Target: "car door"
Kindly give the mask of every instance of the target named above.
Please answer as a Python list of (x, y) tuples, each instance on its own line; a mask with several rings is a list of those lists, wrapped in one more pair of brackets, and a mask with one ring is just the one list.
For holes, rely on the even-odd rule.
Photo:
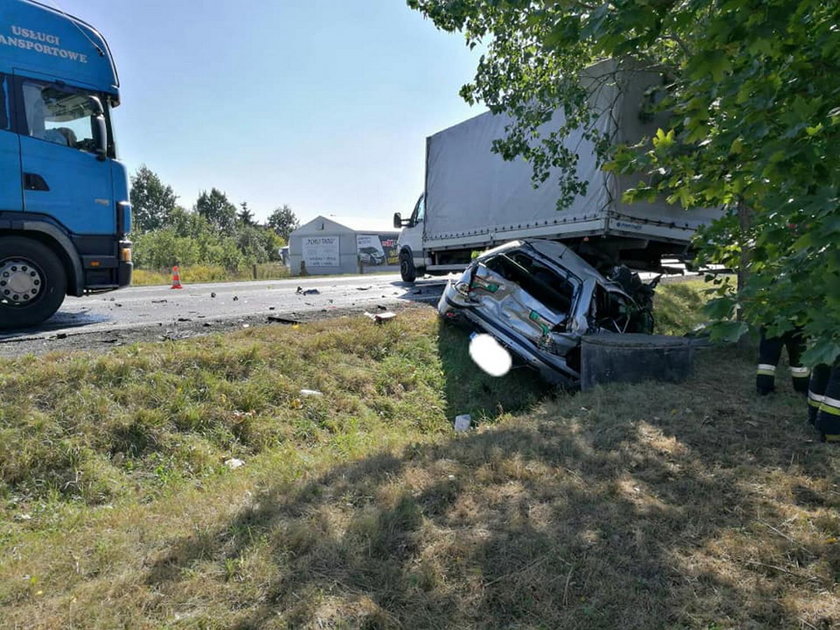
[(0, 74), (0, 211), (22, 211), (22, 192), (20, 170), (20, 146), (18, 137), (12, 129), (11, 108), (11, 83), (9, 75)]
[(20, 114), (17, 121), (20, 133), (20, 152), (23, 177), (23, 207), (27, 213), (43, 213), (56, 219), (72, 233), (91, 235), (117, 233), (116, 212), (113, 196), (112, 173), (108, 160), (97, 154), (92, 119), (95, 113), (90, 103), (91, 93), (50, 82), (17, 76), (16, 85)]

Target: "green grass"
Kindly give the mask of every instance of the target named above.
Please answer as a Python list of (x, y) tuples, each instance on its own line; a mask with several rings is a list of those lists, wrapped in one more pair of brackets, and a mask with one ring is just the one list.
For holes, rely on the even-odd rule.
[(706, 301), (706, 297), (704, 293), (705, 283), (702, 279), (693, 279), (685, 281), (676, 282), (660, 285), (657, 290), (654, 299), (655, 332), (659, 334), (680, 335), (693, 330), (705, 321), (701, 310)]
[[(117, 349), (108, 355), (62, 354), (0, 362), (0, 475), (3, 501), (0, 516), (0, 604), (4, 627), (153, 628), (829, 628), (840, 616), (840, 466), (835, 448), (817, 443), (805, 420), (805, 404), (780, 377), (778, 395), (760, 399), (753, 394), (754, 348), (703, 350), (691, 380), (683, 384), (616, 385), (576, 395), (553, 392), (524, 370), (497, 381), (478, 373), (465, 356), (465, 334), (440, 324), (431, 309), (416, 308), (379, 327), (364, 318), (241, 331), (231, 335)], [(479, 421), (478, 428), (460, 436), (451, 431), (452, 416), (467, 410)], [(222, 463), (231, 456), (245, 460), (245, 466), (231, 471)], [(322, 397), (301, 396), (300, 388), (319, 389)]]

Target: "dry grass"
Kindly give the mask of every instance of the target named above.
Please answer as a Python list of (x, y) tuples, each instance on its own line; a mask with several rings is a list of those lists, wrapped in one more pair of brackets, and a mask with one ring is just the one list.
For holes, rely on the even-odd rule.
[[(438, 328), (432, 313), (420, 311), (403, 316), (392, 328), (357, 321), (240, 333), (206, 349), (211, 358), (225, 352), (229, 382), (248, 384), (275, 353), (286, 353), (273, 367), (275, 388), (314, 386), (326, 392), (320, 429), (305, 439), (288, 434), (264, 447), (248, 446), (245, 467), (204, 477), (185, 475), (153, 493), (148, 482), (130, 477), (108, 505), (85, 505), (85, 495), (21, 499), (33, 517), (22, 521), (15, 487), (6, 487), (6, 524), (0, 527), (0, 597), (5, 627), (264, 628), (830, 628), (840, 623), (840, 493), (837, 449), (815, 442), (805, 420), (805, 404), (782, 383), (774, 398), (754, 396), (752, 350), (713, 349), (700, 356), (695, 378), (682, 385), (613, 386), (574, 396), (559, 393), (529, 408), (536, 391), (522, 374), (498, 384), (476, 375), (458, 358), (459, 332)], [(102, 373), (128, 391), (137, 360), (150, 361), (143, 378), (153, 380), (164, 361), (195, 351), (189, 361), (170, 365), (183, 378), (201, 357), (198, 341), (117, 352), (104, 366), (73, 377), (88, 379)], [(471, 401), (485, 423), (462, 437), (449, 432), (450, 415)], [(291, 399), (278, 395), (256, 414), (275, 414), (275, 424), (294, 423), (283, 407)], [(188, 436), (222, 452), (224, 442), (194, 429), (170, 427), (167, 434)], [(502, 396), (527, 408), (515, 414), (492, 406)], [(303, 354), (295, 369), (314, 363), (301, 377), (281, 366)], [(17, 423), (4, 406), (3, 430)], [(14, 382), (19, 402), (32, 390)], [(167, 400), (180, 397), (177, 382)], [(79, 360), (52, 356), (47, 362)], [(119, 376), (121, 362), (132, 366)]]
[[(181, 281), (190, 284), (218, 282), (229, 282), (255, 280), (272, 280), (288, 278), (290, 274), (287, 267), (281, 263), (264, 263), (256, 265), (256, 274), (250, 265), (238, 271), (232, 271), (218, 265), (204, 265), (182, 266), (180, 270)], [(169, 285), (172, 279), (171, 270), (152, 270), (135, 268), (132, 277), (132, 286)]]

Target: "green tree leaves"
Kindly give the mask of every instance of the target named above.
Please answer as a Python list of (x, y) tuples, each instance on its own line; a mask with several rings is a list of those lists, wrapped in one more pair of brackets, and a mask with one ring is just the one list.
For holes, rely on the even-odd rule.
[[(141, 219), (134, 224), (140, 228), (132, 236), (134, 244), (134, 259), (139, 268), (166, 269), (174, 265), (215, 264), (230, 270), (238, 270), (247, 265), (279, 259), (279, 250), (286, 243), (270, 225), (260, 226), (245, 201), (241, 203), (239, 212), (222, 191), (212, 188), (210, 192), (202, 192), (193, 210), (189, 211), (175, 204), (176, 197), (170, 186), (164, 186), (156, 174), (143, 165), (132, 178), (135, 187), (131, 193), (132, 202), (140, 204)], [(283, 205), (283, 216), (296, 225), (297, 221), (290, 207)]]
[(267, 222), (267, 226), (271, 228), (274, 232), (286, 242), (288, 242), (290, 233), (299, 227), (299, 222), (295, 214), (289, 206), (285, 204), (275, 209), (269, 216)]
[(170, 186), (164, 185), (156, 174), (142, 164), (137, 171), (131, 178), (131, 188), (130, 197), (133, 213), (134, 232), (143, 232), (161, 228), (169, 219), (170, 215), (176, 206), (177, 198)]
[[(749, 258), (749, 278), (739, 290), (720, 284), (719, 299), (748, 322), (781, 332), (802, 324), (811, 342), (810, 360), (831, 360), (840, 354), (840, 265), (836, 225), (840, 216), (840, 36), (840, 3), (820, 0), (623, 0), (606, 3), (569, 0), (409, 0), (408, 5), (422, 12), (443, 29), (461, 31), (470, 45), (482, 40), (487, 48), (472, 82), (461, 93), (470, 102), (484, 101), (493, 111), (509, 113), (515, 120), (495, 148), (507, 159), (523, 157), (533, 164), (535, 181), (544, 181), (553, 167), (563, 172), (556, 180), (560, 205), (584, 189), (574, 174), (575, 159), (558, 140), (574, 126), (586, 128), (597, 115), (582, 88), (581, 71), (592, 62), (607, 58), (626, 59), (663, 73), (665, 94), (654, 109), (670, 112), (673, 127), (630, 147), (591, 132), (605, 164), (618, 172), (638, 174), (644, 185), (626, 197), (633, 200), (660, 193), (687, 208), (727, 206), (749, 208), (750, 222), (739, 222), (733, 211), (698, 236), (702, 261), (736, 268)], [(563, 109), (568, 123), (552, 138), (538, 133), (549, 111)], [(732, 325), (726, 335), (741, 333), (743, 326)]]

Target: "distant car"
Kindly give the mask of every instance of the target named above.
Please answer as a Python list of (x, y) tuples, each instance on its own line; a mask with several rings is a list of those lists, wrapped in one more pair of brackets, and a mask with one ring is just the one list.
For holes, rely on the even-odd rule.
[(359, 249), (359, 254), (362, 264), (369, 265), (384, 265), (386, 261), (385, 254), (374, 247), (364, 247)]
[(637, 275), (625, 267), (615, 267), (607, 278), (567, 247), (557, 242), (535, 239), (512, 242), (488, 251), (474, 259), (458, 279), (450, 280), (438, 304), (439, 313), (446, 319), (465, 321), (491, 335), (551, 382), (576, 383), (580, 377), (580, 340), (583, 335), (606, 331), (621, 333), (636, 332), (651, 333), (653, 328), (651, 309), (653, 290), (657, 281), (644, 285)]

